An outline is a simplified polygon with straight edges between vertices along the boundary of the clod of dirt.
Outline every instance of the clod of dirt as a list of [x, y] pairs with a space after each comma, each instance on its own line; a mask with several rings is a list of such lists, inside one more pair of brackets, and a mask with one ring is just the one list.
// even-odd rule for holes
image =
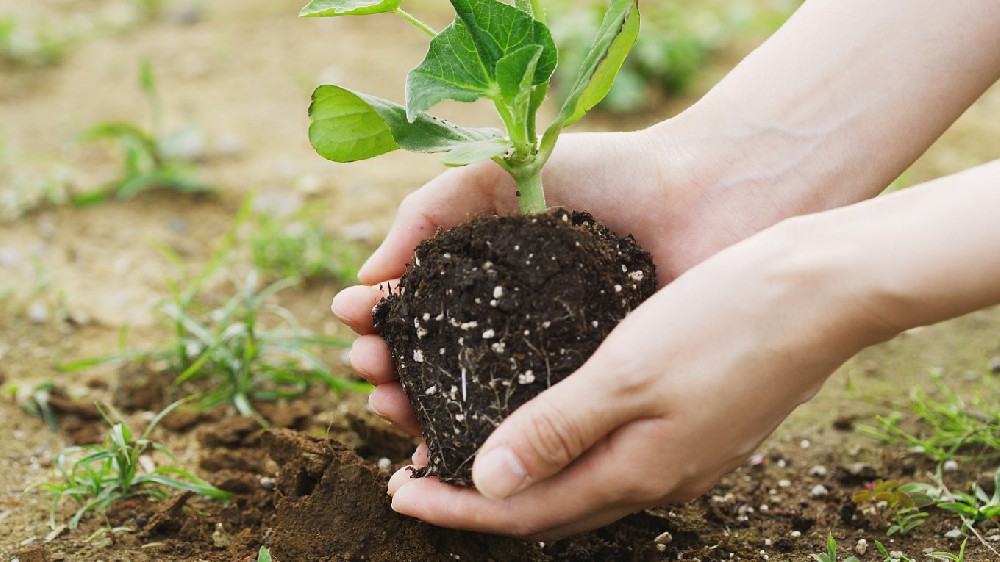
[[402, 277], [397, 291], [382, 301], [374, 311], [374, 321], [389, 346], [402, 385], [422, 424], [429, 453], [429, 465], [414, 476], [433, 475], [453, 484], [471, 485], [471, 463], [479, 447], [500, 422], [528, 400], [578, 369], [622, 318], [656, 290], [655, 267], [649, 254], [632, 239], [617, 236], [586, 213], [559, 211], [544, 215], [479, 218], [425, 240], [416, 248], [414, 262]]
[[264, 443], [271, 457], [280, 467], [277, 483], [278, 497], [271, 541], [272, 553], [277, 560], [307, 560], [314, 562], [377, 560], [385, 562], [404, 562], [434, 560], [503, 561], [529, 561], [546, 559], [536, 546], [513, 539], [437, 528], [392, 512], [386, 492], [387, 478], [347, 448], [333, 440], [326, 441], [286, 429], [274, 429], [264, 434]]
[[262, 428], [257, 421], [248, 417], [236, 416], [221, 420], [202, 429], [200, 437], [203, 444], [210, 447], [228, 447], [232, 448], [257, 446]]
[[181, 529], [188, 518], [184, 510], [187, 503], [195, 494], [191, 491], [185, 491], [174, 496], [160, 506], [149, 519], [147, 525], [140, 534], [140, 539], [158, 535], [175, 533]]

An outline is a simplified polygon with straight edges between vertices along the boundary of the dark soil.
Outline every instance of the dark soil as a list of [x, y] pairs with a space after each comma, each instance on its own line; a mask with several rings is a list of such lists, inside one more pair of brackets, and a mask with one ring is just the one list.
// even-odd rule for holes
[[373, 318], [389, 346], [402, 385], [422, 425], [429, 452], [429, 466], [414, 472], [415, 476], [434, 475], [447, 482], [470, 486], [472, 459], [487, 437], [510, 413], [547, 388], [574, 372], [589, 358], [617, 323], [657, 289], [653, 259], [631, 237], [623, 238], [609, 231], [589, 214], [558, 210], [547, 215], [479, 218], [425, 240], [416, 249], [414, 259], [394, 292], [377, 306]]

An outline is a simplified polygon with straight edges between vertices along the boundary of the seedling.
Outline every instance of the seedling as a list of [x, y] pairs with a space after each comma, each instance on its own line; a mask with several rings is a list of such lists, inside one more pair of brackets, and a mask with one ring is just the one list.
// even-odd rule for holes
[[162, 418], [184, 402], [179, 401], [170, 405], [154, 417], [138, 439], [133, 439], [133, 432], [119, 413], [110, 408], [114, 418], [103, 408], [98, 407], [111, 428], [102, 444], [70, 447], [64, 449], [56, 456], [55, 464], [62, 481], [41, 483], [37, 486], [49, 492], [54, 498], [50, 513], [50, 527], [56, 529], [56, 512], [63, 499], [69, 497], [81, 505], [70, 521], [69, 528], [76, 528], [84, 515], [92, 511], [105, 511], [116, 502], [136, 496], [149, 496], [160, 499], [170, 496], [167, 489], [190, 491], [215, 499], [228, 500], [230, 493], [219, 489], [191, 473], [174, 466], [161, 466], [147, 472], [140, 472], [140, 457], [150, 450], [162, 452], [175, 462], [176, 458], [162, 445], [148, 438]]
[[[811, 557], [815, 562], [838, 562], [835, 540], [830, 533], [828, 536], [827, 551], [826, 553], [816, 554], [812, 554]], [[842, 561], [843, 562], [860, 562], [859, 558], [852, 556]]]
[[122, 148], [124, 164], [121, 177], [93, 191], [73, 196], [73, 202], [80, 207], [102, 202], [112, 197], [122, 200], [129, 199], [142, 192], [154, 189], [165, 189], [188, 193], [207, 193], [213, 190], [193, 177], [191, 162], [171, 155], [163, 149], [167, 139], [162, 132], [162, 106], [156, 86], [155, 76], [148, 60], [140, 65], [140, 83], [151, 109], [152, 116], [150, 129], [144, 129], [133, 123], [116, 121], [99, 123], [84, 133], [84, 141], [113, 141]]
[[259, 551], [258, 556], [256, 560], [258, 562], [272, 562], [272, 558], [270, 552], [268, 548], [262, 546]]
[[936, 485], [916, 484], [916, 488], [929, 497], [936, 507], [949, 511], [958, 515], [963, 523], [963, 531], [968, 531], [978, 523], [991, 520], [1000, 522], [1000, 467], [994, 473], [994, 490], [992, 494], [988, 494], [979, 484], [974, 482], [970, 485], [971, 493], [958, 492], [949, 490], [944, 484], [939, 470], [935, 476]]
[[852, 494], [852, 502], [861, 505], [864, 513], [870, 517], [874, 528], [879, 529], [888, 527], [887, 532], [889, 536], [897, 533], [903, 535], [922, 524], [928, 513], [920, 512], [919, 508], [933, 503], [932, 498], [920, 492], [920, 484], [901, 484], [893, 480], [880, 480], [866, 484], [865, 489]]
[[986, 380], [987, 392], [969, 403], [943, 382], [940, 372], [933, 371], [930, 376], [942, 398], [935, 399], [919, 388], [914, 391], [910, 406], [914, 420], [927, 430], [915, 433], [903, 428], [904, 417], [901, 413], [877, 418], [878, 427], [865, 427], [860, 430], [867, 435], [893, 445], [906, 445], [936, 461], [958, 460], [968, 462], [988, 462], [1000, 458], [1000, 403], [994, 383]]
[[[929, 559], [952, 562], [964, 562], [965, 558], [965, 551], [967, 544], [967, 540], [963, 540], [958, 554], [940, 551], [929, 552], [925, 554]], [[899, 551], [894, 551], [890, 552], [882, 543], [876, 541], [876, 547], [884, 557], [883, 562], [913, 562], [914, 559]]]
[[[537, 133], [536, 113], [546, 96], [558, 56], [538, 0], [517, 0], [514, 7], [495, 0], [450, 0], [458, 17], [439, 33], [401, 9], [401, 0], [314, 0], [303, 8], [300, 15], [314, 17], [396, 13], [432, 37], [426, 57], [406, 78], [405, 106], [335, 85], [322, 85], [314, 91], [311, 108], [310, 140], [319, 154], [336, 162], [349, 162], [373, 157], [400, 148], [417, 152], [441, 152], [446, 165], [460, 166], [492, 158], [514, 178], [522, 214], [541, 213], [547, 209], [540, 174], [562, 130], [578, 120], [605, 96], [638, 33], [639, 15], [636, 0], [612, 0], [591, 47], [581, 63], [559, 113], [540, 137]], [[424, 112], [445, 99], [468, 102], [484, 99], [491, 100], [506, 130], [460, 127], [431, 116]]]
[[55, 412], [49, 403], [49, 399], [52, 393], [55, 388], [55, 384], [51, 382], [42, 382], [22, 392], [22, 389], [16, 387], [11, 389], [17, 401], [26, 412], [40, 418], [55, 432], [58, 428], [58, 420]]

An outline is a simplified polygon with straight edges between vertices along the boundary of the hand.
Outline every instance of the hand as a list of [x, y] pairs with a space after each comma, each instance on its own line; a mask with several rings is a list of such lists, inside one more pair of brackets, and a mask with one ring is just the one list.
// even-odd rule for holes
[[[674, 119], [649, 130], [631, 133], [570, 134], [562, 137], [544, 173], [549, 204], [590, 211], [618, 234], [631, 234], [652, 253], [662, 285], [708, 255], [776, 220], [765, 212], [754, 215], [751, 203], [733, 196], [721, 197], [713, 193], [711, 186], [721, 184], [730, 187], [736, 182], [718, 171], [734, 169], [717, 156], [696, 158], [691, 148], [681, 151], [673, 145], [697, 127], [675, 125], [683, 119]], [[370, 398], [372, 409], [415, 436], [421, 431], [392, 369], [388, 350], [371, 325], [371, 309], [383, 295], [377, 284], [399, 278], [417, 243], [441, 227], [452, 227], [476, 214], [516, 212], [515, 186], [509, 176], [491, 161], [446, 172], [404, 200], [387, 238], [362, 268], [359, 279], [370, 286], [348, 287], [334, 298], [333, 312], [359, 334], [351, 353], [353, 368], [377, 387]], [[717, 141], [705, 153], [725, 154]], [[730, 189], [728, 194], [743, 195], [739, 191]], [[688, 147], [701, 144], [690, 141]]]

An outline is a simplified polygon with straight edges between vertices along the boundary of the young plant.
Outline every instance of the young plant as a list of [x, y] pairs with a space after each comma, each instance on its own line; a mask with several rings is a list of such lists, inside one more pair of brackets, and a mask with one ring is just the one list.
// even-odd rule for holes
[[[827, 552], [825, 553], [811, 555], [812, 560], [816, 562], [838, 562], [836, 550], [836, 542], [831, 533], [828, 535]], [[860, 562], [859, 558], [852, 556], [842, 561], [843, 562]]]
[[99, 123], [84, 133], [84, 141], [112, 141], [118, 144], [123, 151], [124, 165], [121, 177], [95, 190], [74, 196], [72, 201], [78, 206], [85, 206], [102, 202], [112, 197], [122, 200], [129, 199], [142, 192], [153, 189], [164, 189], [188, 193], [208, 193], [214, 191], [193, 177], [191, 162], [171, 154], [165, 148], [169, 137], [162, 135], [162, 106], [156, 87], [156, 80], [151, 66], [147, 60], [140, 65], [140, 83], [151, 109], [152, 117], [151, 126], [148, 130], [129, 122], [116, 121]]
[[910, 432], [902, 427], [905, 417], [901, 414], [895, 414], [885, 417], [877, 416], [878, 427], [865, 427], [860, 430], [867, 435], [889, 444], [909, 446], [937, 462], [952, 460], [971, 462], [985, 462], [1000, 459], [1000, 402], [995, 384], [986, 380], [987, 392], [968, 403], [943, 381], [940, 372], [933, 371], [930, 376], [942, 398], [937, 400], [920, 388], [915, 390], [911, 401], [912, 417], [924, 431]]
[[[402, 0], [313, 0], [300, 11], [302, 16], [317, 17], [396, 13], [432, 37], [425, 60], [409, 73], [406, 81], [405, 106], [335, 85], [323, 85], [315, 90], [310, 109], [310, 140], [319, 154], [336, 162], [349, 162], [373, 157], [400, 148], [417, 152], [440, 152], [446, 165], [460, 166], [491, 158], [513, 176], [522, 214], [545, 212], [546, 206], [540, 173], [563, 129], [578, 120], [606, 95], [639, 31], [639, 15], [636, 0], [612, 0], [590, 48], [571, 83], [562, 106], [554, 120], [539, 137], [536, 114], [546, 96], [557, 61], [557, 52], [538, 0], [516, 0], [514, 7], [495, 0], [451, 0], [457, 19], [438, 33], [400, 8]], [[431, 116], [425, 112], [442, 100], [468, 102], [484, 99], [491, 101], [506, 130], [460, 127]]]
[[[951, 562], [964, 562], [965, 558], [965, 551], [967, 544], [967, 540], [963, 540], [958, 554], [940, 551], [929, 552], [925, 555], [931, 560], [937, 560]], [[883, 556], [883, 562], [913, 562], [913, 559], [902, 552], [898, 551], [890, 551], [881, 543], [876, 541], [876, 547]]]
[[1000, 467], [994, 473], [994, 490], [992, 494], [988, 494], [978, 483], [971, 483], [971, 493], [957, 492], [950, 491], [943, 487], [936, 488], [928, 486], [928, 492], [936, 495], [935, 506], [959, 515], [963, 522], [963, 530], [967, 530], [978, 523], [986, 521], [1000, 522]]
[[133, 433], [120, 414], [111, 409], [117, 422], [102, 408], [98, 406], [111, 428], [102, 444], [70, 447], [62, 450], [54, 460], [62, 481], [41, 483], [37, 486], [47, 491], [54, 498], [50, 513], [50, 526], [56, 529], [56, 512], [63, 499], [71, 498], [81, 506], [70, 520], [69, 527], [76, 528], [84, 515], [92, 511], [105, 511], [115, 503], [136, 496], [149, 496], [160, 499], [170, 496], [167, 489], [190, 491], [215, 499], [228, 500], [230, 493], [219, 489], [191, 473], [174, 466], [162, 466], [147, 472], [140, 472], [140, 457], [150, 450], [158, 451], [168, 456], [173, 462], [178, 462], [168, 449], [148, 437], [164, 416], [184, 402], [178, 400], [156, 415], [138, 438], [133, 438]]
[[256, 562], [272, 562], [272, 558], [270, 552], [268, 548], [262, 546], [259, 551], [257, 557]]
[[925, 494], [919, 492], [920, 484], [909, 484], [901, 485], [895, 480], [880, 480], [866, 484], [865, 489], [852, 494], [852, 502], [861, 505], [863, 512], [871, 518], [872, 526], [877, 529], [887, 528], [888, 536], [895, 534], [904, 535], [922, 524], [924, 519], [929, 514], [919, 511], [919, 507], [931, 504], [933, 500]]

